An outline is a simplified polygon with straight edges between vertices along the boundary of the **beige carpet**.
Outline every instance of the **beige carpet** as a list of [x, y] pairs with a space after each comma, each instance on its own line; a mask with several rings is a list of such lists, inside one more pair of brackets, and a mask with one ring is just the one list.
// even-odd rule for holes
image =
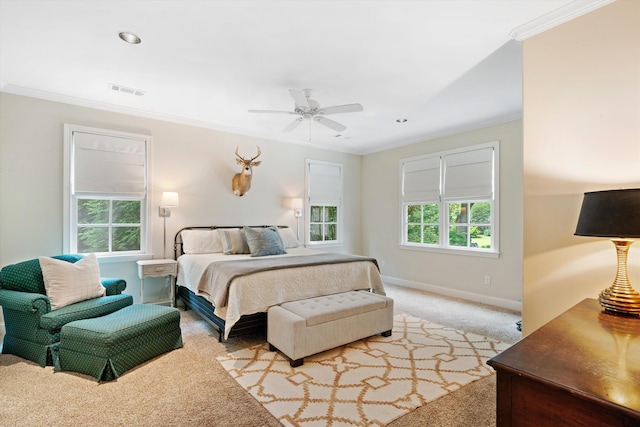
[[391, 337], [377, 336], [306, 358], [303, 366], [292, 368], [288, 360], [279, 353], [269, 351], [266, 343], [258, 344], [217, 358], [232, 377], [285, 426], [299, 427], [325, 425], [382, 426], [403, 415], [481, 378], [493, 374], [493, 370], [486, 365], [486, 361], [510, 346], [497, 340], [443, 326], [403, 314], [394, 316], [394, 329]]

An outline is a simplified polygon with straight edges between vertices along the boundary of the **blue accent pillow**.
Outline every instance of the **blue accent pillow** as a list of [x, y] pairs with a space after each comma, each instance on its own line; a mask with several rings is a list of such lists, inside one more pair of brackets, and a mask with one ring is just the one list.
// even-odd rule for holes
[[286, 254], [283, 241], [278, 232], [276, 227], [254, 228], [244, 226], [244, 230], [246, 239], [252, 257], [257, 257], [261, 256]]

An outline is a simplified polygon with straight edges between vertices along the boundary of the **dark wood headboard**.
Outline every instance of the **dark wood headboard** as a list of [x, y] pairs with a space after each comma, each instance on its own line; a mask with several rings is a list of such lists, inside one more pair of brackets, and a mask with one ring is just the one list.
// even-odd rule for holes
[[[176, 234], [174, 240], [174, 259], [176, 259], [180, 256], [184, 254], [183, 247], [182, 249], [183, 244], [181, 232], [185, 230], [207, 230], [224, 229], [243, 228], [243, 226], [217, 226], [197, 226], [185, 227], [179, 230]], [[272, 227], [275, 225], [261, 225], [257, 226], [248, 226], [254, 228], [261, 228]], [[288, 226], [282, 226], [278, 225], [277, 227], [280, 229], [289, 228]]]

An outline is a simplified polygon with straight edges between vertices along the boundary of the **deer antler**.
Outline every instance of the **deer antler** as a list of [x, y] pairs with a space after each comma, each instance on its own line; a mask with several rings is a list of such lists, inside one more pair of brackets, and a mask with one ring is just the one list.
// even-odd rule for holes
[[251, 158], [251, 161], [255, 160], [257, 158], [261, 155], [261, 151], [259, 147], [260, 146], [257, 146], [258, 152], [256, 156]]
[[244, 161], [244, 158], [239, 155], [238, 152], [238, 147], [237, 145], [235, 152], [236, 156], [240, 159]]

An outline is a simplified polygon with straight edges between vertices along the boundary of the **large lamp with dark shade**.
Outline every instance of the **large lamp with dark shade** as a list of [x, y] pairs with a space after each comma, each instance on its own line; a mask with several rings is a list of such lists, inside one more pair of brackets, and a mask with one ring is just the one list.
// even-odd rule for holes
[[610, 238], [616, 247], [618, 266], [617, 271], [613, 285], [601, 292], [599, 296], [599, 302], [607, 313], [640, 317], [640, 294], [632, 288], [627, 275], [627, 255], [634, 238], [640, 238], [640, 188], [637, 189], [611, 190], [585, 193], [575, 233], [580, 236], [603, 237]]

